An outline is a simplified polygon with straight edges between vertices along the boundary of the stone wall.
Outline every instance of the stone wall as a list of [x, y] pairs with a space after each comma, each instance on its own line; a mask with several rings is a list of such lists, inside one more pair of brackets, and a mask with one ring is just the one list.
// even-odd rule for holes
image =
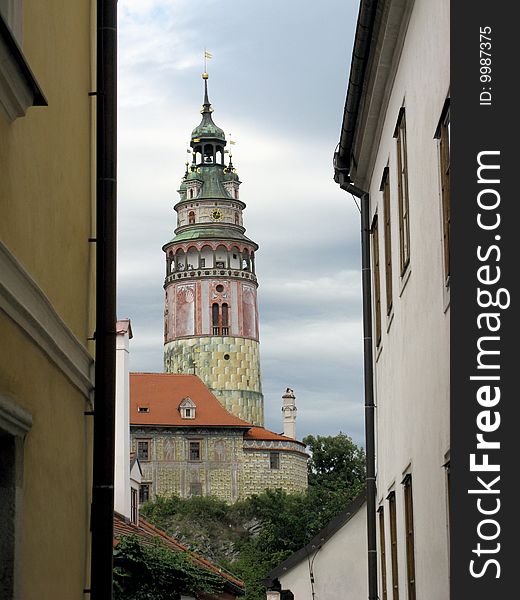
[[164, 346], [164, 373], [197, 374], [229, 412], [253, 424], [263, 426], [264, 420], [260, 373], [259, 343], [251, 339], [235, 337], [208, 336], [180, 339], [169, 342]]
[[[306, 491], [307, 485], [307, 457], [297, 444], [288, 442], [285, 447], [275, 442], [260, 441], [252, 445], [252, 441], [244, 441], [242, 430], [210, 429], [201, 430], [131, 427], [131, 448], [137, 453], [137, 440], [149, 440], [149, 461], [139, 460], [143, 472], [142, 483], [150, 483], [151, 496], [159, 495], [166, 496], [173, 494], [183, 497], [189, 497], [193, 494], [211, 495], [230, 503], [268, 489], [280, 488], [289, 493]], [[189, 441], [201, 441], [201, 461], [189, 461]], [[279, 468], [271, 468], [270, 456], [272, 452], [279, 454]], [[290, 448], [288, 444], [298, 449]]]
[[[307, 455], [297, 451], [288, 450], [244, 449], [243, 476], [241, 493], [241, 499], [256, 493], [260, 493], [266, 489], [275, 489], [280, 488], [289, 493], [295, 493], [304, 492], [307, 488]], [[279, 469], [271, 469], [270, 456], [271, 452], [279, 452]]]

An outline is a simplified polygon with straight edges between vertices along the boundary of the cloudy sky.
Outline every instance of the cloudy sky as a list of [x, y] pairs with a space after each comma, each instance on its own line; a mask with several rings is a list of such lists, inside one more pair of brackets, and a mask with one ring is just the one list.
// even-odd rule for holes
[[186, 145], [193, 127], [199, 123], [203, 93], [202, 58], [204, 46], [214, 55], [208, 63], [210, 98], [215, 122], [236, 140], [232, 158], [241, 179], [241, 198], [248, 205], [244, 215], [247, 234], [261, 246], [256, 257], [260, 319], [261, 363], [267, 427], [279, 432], [282, 428], [281, 397], [287, 386], [295, 390], [298, 408], [297, 433], [331, 435], [341, 430], [362, 443], [363, 427], [360, 259], [359, 252], [359, 214], [350, 197], [333, 182], [332, 154], [338, 142], [359, 0], [125, 0], [119, 0], [119, 199], [118, 316], [132, 319], [131, 370], [162, 372], [164, 255], [160, 247], [173, 236], [178, 185], [184, 172]]

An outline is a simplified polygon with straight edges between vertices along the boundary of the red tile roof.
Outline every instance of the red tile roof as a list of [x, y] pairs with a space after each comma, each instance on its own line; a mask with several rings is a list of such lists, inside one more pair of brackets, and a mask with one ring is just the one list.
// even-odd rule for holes
[[181, 552], [187, 552], [196, 564], [213, 572], [219, 575], [235, 588], [238, 588], [239, 594], [244, 588], [244, 583], [240, 580], [231, 575], [198, 554], [190, 550], [181, 544], [161, 530], [157, 528], [143, 518], [139, 516], [139, 524], [136, 525], [130, 522], [118, 513], [114, 513], [114, 548], [119, 543], [118, 539], [124, 536], [134, 535], [139, 537], [144, 544], [151, 544], [159, 538], [168, 548], [174, 551]]
[[[185, 375], [154, 373], [130, 373], [130, 424], [135, 425], [164, 425], [190, 427], [215, 426], [250, 428], [251, 424], [229, 413], [198, 377], [194, 375]], [[182, 400], [188, 396], [194, 401], [196, 408], [194, 419], [183, 419], [178, 408]], [[138, 406], [148, 407], [148, 412], [138, 412]]]
[[251, 440], [283, 441], [293, 442], [299, 444], [305, 448], [306, 447], [304, 443], [292, 438], [279, 434], [270, 431], [262, 427], [257, 427], [253, 426], [244, 434], [244, 439]]

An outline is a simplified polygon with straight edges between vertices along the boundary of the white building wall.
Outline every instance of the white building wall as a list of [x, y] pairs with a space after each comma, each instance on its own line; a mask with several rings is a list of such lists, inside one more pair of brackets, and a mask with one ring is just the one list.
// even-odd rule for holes
[[[381, 117], [384, 123], [380, 139], [376, 140], [373, 167], [369, 164], [359, 167], [356, 184], [370, 191], [371, 217], [378, 212], [380, 261], [382, 341], [379, 348], [374, 348], [377, 419], [377, 489], [379, 505], [385, 506], [388, 597], [391, 600], [390, 535], [387, 494], [394, 489], [396, 495], [400, 597], [407, 598], [403, 487], [401, 483], [406, 472], [412, 474], [415, 535], [415, 562], [417, 598], [428, 600], [447, 600], [449, 592], [446, 473], [443, 467], [449, 457], [449, 291], [444, 282], [438, 143], [434, 136], [449, 89], [449, 0], [415, 0], [413, 6], [393, 85], [389, 91], [387, 108]], [[393, 135], [401, 106], [406, 108], [410, 232], [410, 265], [404, 277], [400, 278], [396, 141]], [[384, 170], [388, 165], [390, 173], [393, 281], [393, 313], [387, 318], [386, 311], [383, 202], [380, 186]]]
[[130, 407], [129, 366], [129, 328], [124, 331], [118, 331], [116, 338], [116, 394], [115, 449], [114, 506], [116, 512], [130, 519], [131, 515], [130, 472], [130, 436], [129, 415]]
[[[351, 519], [329, 539], [324, 544], [320, 549], [310, 554], [308, 559], [303, 559], [294, 567], [278, 578], [283, 590], [292, 590], [295, 600], [339, 600], [361, 600], [366, 598], [368, 589], [367, 578], [366, 502]], [[314, 595], [313, 597], [309, 569], [309, 561], [312, 563], [314, 576]]]

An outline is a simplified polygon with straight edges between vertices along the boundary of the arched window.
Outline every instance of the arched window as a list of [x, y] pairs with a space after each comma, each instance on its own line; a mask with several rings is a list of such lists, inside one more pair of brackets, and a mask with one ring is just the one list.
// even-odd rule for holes
[[235, 225], [239, 225], [240, 224], [239, 220], [240, 221], [239, 213], [237, 212], [235, 212]]
[[220, 333], [219, 318], [219, 306], [216, 302], [212, 306], [212, 317], [213, 335], [219, 335]]
[[222, 307], [222, 335], [229, 335], [229, 315], [228, 304], [223, 302]]
[[195, 224], [195, 213], [194, 211], [190, 211], [188, 215], [188, 220], [189, 224]]

